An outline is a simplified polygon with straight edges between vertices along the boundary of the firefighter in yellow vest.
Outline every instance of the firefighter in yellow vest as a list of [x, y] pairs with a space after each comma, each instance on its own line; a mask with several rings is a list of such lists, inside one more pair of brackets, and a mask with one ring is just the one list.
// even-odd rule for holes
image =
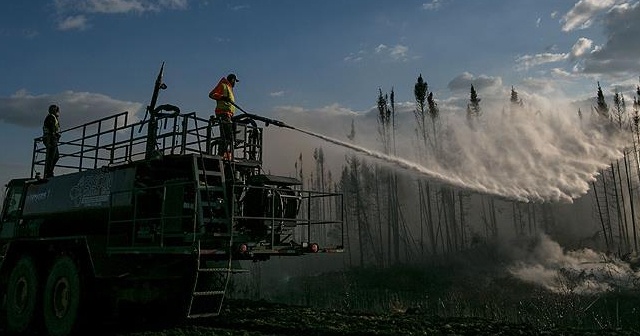
[[43, 123], [43, 135], [42, 140], [46, 150], [44, 178], [46, 178], [54, 176], [53, 172], [56, 164], [59, 158], [58, 144], [60, 137], [60, 133], [59, 116], [60, 110], [57, 105], [50, 105], [48, 109], [48, 114]]
[[235, 85], [239, 81], [235, 74], [230, 74], [221, 79], [217, 85], [210, 91], [209, 96], [212, 99], [216, 101], [215, 115], [219, 122], [220, 136], [222, 140], [222, 143], [218, 145], [218, 152], [217, 154], [228, 160], [232, 158], [234, 138], [234, 127], [232, 119], [235, 111], [233, 89]]

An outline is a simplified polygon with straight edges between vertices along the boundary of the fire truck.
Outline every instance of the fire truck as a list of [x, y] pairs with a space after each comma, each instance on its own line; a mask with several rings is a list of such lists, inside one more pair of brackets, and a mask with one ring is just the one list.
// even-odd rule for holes
[[295, 177], [270, 175], [263, 170], [263, 129], [259, 124], [290, 127], [282, 122], [249, 113], [234, 116], [234, 136], [231, 157], [217, 155], [217, 148], [223, 144], [216, 118], [200, 118], [195, 113], [182, 113], [176, 105], [167, 104], [157, 105], [159, 92], [167, 87], [162, 81], [164, 62], [155, 81], [152, 97], [143, 120], [134, 120], [127, 111], [61, 131], [60, 158], [55, 168], [56, 177], [40, 178], [46, 150], [40, 138], [34, 139], [31, 173], [29, 177], [11, 180], [7, 185], [0, 220], [0, 330], [10, 334], [44, 334], [62, 336], [76, 332], [90, 316], [105, 307], [116, 309], [123, 303], [144, 304], [162, 302], [175, 309], [175, 314], [187, 319], [219, 315], [231, 275], [242, 271], [241, 260], [264, 261], [274, 257], [300, 256], [313, 253], [342, 252], [344, 244], [343, 199], [340, 193], [304, 190], [301, 181]]

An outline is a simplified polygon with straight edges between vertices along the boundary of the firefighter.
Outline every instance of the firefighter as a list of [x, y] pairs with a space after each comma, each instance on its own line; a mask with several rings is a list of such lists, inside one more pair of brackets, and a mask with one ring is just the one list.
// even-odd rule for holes
[[219, 124], [220, 134], [222, 142], [218, 146], [218, 155], [223, 156], [224, 159], [231, 160], [232, 156], [235, 131], [232, 119], [235, 109], [234, 96], [233, 89], [235, 85], [239, 81], [235, 74], [230, 74], [225, 77], [221, 78], [218, 84], [210, 91], [209, 96], [211, 99], [216, 100], [215, 116]]
[[60, 110], [57, 105], [54, 104], [49, 106], [48, 110], [48, 114], [44, 121], [43, 128], [43, 135], [42, 140], [46, 150], [44, 177], [46, 178], [54, 176], [53, 172], [56, 164], [59, 158], [58, 144], [60, 137], [60, 133], [59, 116]]

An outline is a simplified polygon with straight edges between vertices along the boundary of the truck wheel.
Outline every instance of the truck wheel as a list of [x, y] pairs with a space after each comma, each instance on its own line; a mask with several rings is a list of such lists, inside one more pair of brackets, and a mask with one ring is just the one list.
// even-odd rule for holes
[[44, 290], [44, 299], [43, 303], [44, 311], [44, 325], [50, 336], [62, 336], [69, 335], [74, 329], [76, 325], [81, 296], [80, 279], [78, 269], [74, 261], [69, 256], [63, 256], [56, 259], [50, 270]]
[[36, 268], [33, 259], [29, 257], [23, 257], [17, 263], [12, 270], [8, 280], [7, 291], [6, 313], [7, 325], [9, 333], [13, 333], [20, 334], [25, 332], [33, 325], [38, 297], [38, 281]]

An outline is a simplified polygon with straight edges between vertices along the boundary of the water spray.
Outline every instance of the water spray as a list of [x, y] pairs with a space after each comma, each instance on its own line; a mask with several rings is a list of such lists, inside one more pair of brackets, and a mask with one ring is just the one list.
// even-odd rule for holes
[[271, 124], [293, 130], [383, 161], [431, 180], [480, 193], [493, 195], [512, 200], [527, 202], [534, 201], [559, 201], [569, 203], [588, 192], [591, 181], [595, 180], [599, 170], [605, 168], [613, 161], [621, 157], [625, 141], [623, 137], [609, 137], [597, 132], [586, 132], [560, 120], [538, 116], [534, 119], [527, 119], [520, 123], [513, 121], [508, 125], [512, 130], [496, 129], [487, 129], [484, 133], [476, 130], [466, 139], [458, 139], [463, 150], [457, 154], [463, 162], [464, 167], [459, 165], [452, 168], [440, 166], [436, 160], [431, 167], [400, 157], [373, 150], [279, 121], [248, 113], [234, 103], [232, 104], [250, 118], [264, 122], [267, 126]]
[[283, 122], [249, 113], [233, 102], [230, 103], [250, 118], [264, 122], [266, 126], [272, 124], [279, 127], [288, 128], [317, 138], [355, 151], [366, 155], [375, 158], [394, 164], [398, 167], [424, 175], [434, 180], [466, 189], [472, 189], [484, 193], [494, 194], [501, 197], [514, 198], [520, 201], [528, 201], [529, 199], [523, 195], [515, 195], [488, 188], [480, 184], [476, 184], [469, 180], [466, 180], [460, 177], [451, 177], [429, 169], [415, 162], [402, 158], [390, 155], [346, 142], [321, 134], [287, 124]]

